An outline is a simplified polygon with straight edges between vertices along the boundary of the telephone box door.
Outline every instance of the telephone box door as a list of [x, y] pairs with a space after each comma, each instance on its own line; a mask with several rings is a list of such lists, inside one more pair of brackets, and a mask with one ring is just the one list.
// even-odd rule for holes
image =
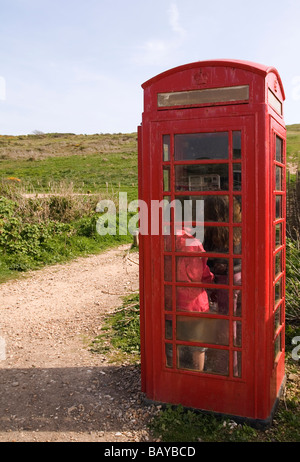
[[[147, 355], [145, 359], [146, 393], [150, 399], [237, 415], [255, 415], [254, 365], [254, 327], [255, 323], [254, 292], [255, 239], [253, 231], [255, 216], [255, 153], [254, 116], [197, 119], [166, 122], [150, 122], [148, 135], [150, 140], [149, 179], [149, 199], [151, 196], [151, 220], [152, 234], [148, 237], [151, 250], [149, 254], [151, 269], [145, 277], [145, 338]], [[159, 217], [155, 217], [158, 206]]]

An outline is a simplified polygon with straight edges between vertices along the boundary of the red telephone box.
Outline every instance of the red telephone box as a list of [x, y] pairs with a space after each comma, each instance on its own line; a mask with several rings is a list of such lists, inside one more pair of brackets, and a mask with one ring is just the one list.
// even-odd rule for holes
[[[142, 389], [147, 399], [229, 415], [264, 424], [270, 423], [285, 379], [284, 363], [285, 253], [285, 160], [286, 134], [283, 113], [284, 90], [277, 69], [243, 61], [217, 60], [192, 63], [169, 70], [144, 83], [144, 110], [139, 133], [139, 199], [148, 205], [140, 216], [144, 223], [140, 238], [141, 347]], [[159, 216], [153, 216], [158, 204]]]

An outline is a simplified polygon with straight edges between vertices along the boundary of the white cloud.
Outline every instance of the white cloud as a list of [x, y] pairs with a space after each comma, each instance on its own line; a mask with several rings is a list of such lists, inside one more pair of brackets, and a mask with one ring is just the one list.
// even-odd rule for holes
[[158, 65], [163, 63], [166, 64], [168, 57], [172, 56], [174, 52], [181, 46], [186, 36], [186, 31], [180, 24], [180, 18], [179, 11], [176, 4], [172, 3], [167, 11], [168, 17], [168, 22], [171, 29], [174, 34], [174, 36], [169, 39], [164, 39], [156, 38], [147, 40], [145, 44], [138, 48], [137, 52], [133, 58], [134, 62], [141, 65]]
[[179, 11], [177, 5], [174, 3], [172, 3], [168, 11], [169, 15], [169, 22], [171, 27], [173, 31], [183, 37], [186, 35], [186, 32], [184, 28], [180, 25], [179, 19]]

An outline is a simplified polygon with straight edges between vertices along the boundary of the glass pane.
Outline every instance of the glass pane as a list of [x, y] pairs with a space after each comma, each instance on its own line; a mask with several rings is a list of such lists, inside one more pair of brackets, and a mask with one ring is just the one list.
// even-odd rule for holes
[[206, 373], [223, 375], [227, 376], [229, 371], [229, 352], [226, 350], [221, 350], [217, 349], [196, 347], [195, 346], [177, 345], [177, 367], [181, 369], [189, 370], [198, 371]]
[[240, 191], [242, 187], [242, 179], [241, 168], [241, 164], [235, 164], [234, 162], [233, 167], [233, 190], [236, 191]]
[[176, 329], [176, 339], [181, 341], [196, 342], [219, 345], [229, 345], [229, 321], [225, 319], [197, 318], [188, 316], [177, 316]]
[[234, 377], [241, 377], [242, 373], [242, 353], [239, 351], [234, 351], [233, 354], [233, 373]]
[[176, 280], [179, 282], [202, 282], [211, 283], [213, 280], [213, 275], [210, 270], [207, 264], [207, 257], [193, 257], [185, 256], [183, 257], [177, 257], [176, 262], [177, 262], [176, 269]]
[[165, 339], [170, 340], [174, 339], [173, 338], [173, 327], [172, 318], [170, 316], [166, 316], [165, 319]]
[[165, 362], [166, 367], [173, 367], [173, 345], [168, 343], [165, 344], [165, 348], [166, 364]]
[[202, 312], [220, 314], [225, 315], [229, 315], [229, 294], [227, 289], [209, 289], [189, 287], [176, 287], [176, 311], [185, 311]]
[[275, 294], [275, 305], [276, 305], [278, 301], [282, 298], [282, 279], [280, 279], [275, 285], [275, 290], [274, 288]]
[[228, 164], [203, 164], [199, 165], [179, 165], [175, 166], [175, 191], [214, 191], [227, 190], [229, 189], [228, 182]]
[[240, 196], [233, 196], [233, 222], [236, 223], [241, 223], [242, 221], [242, 197]]
[[165, 310], [170, 311], [172, 310], [172, 297], [173, 299], [172, 292], [172, 286], [166, 285], [164, 287], [164, 296], [165, 306]]
[[198, 221], [196, 214], [196, 207], [197, 201], [204, 201], [204, 218], [199, 221], [212, 222], [229, 222], [229, 196], [211, 195], [206, 196], [176, 196], [176, 204], [175, 211], [176, 221], [182, 222], [184, 219], [184, 205], [185, 201], [191, 201], [192, 221]]
[[[163, 199], [163, 219], [164, 221], [169, 223], [171, 220], [171, 213], [172, 209], [171, 204], [172, 204], [170, 196], [164, 196]], [[165, 233], [168, 234], [170, 234], [170, 232]]]
[[242, 229], [240, 228], [233, 228], [233, 250], [234, 254], [241, 254], [242, 252]]
[[181, 134], [175, 135], [175, 161], [185, 160], [224, 159], [228, 159], [228, 132], [220, 132], [218, 133], [207, 133], [185, 134]]
[[164, 135], [163, 138], [163, 161], [168, 162], [166, 161], [170, 161], [170, 135]]
[[282, 168], [278, 166], [275, 167], [276, 171], [276, 185], [275, 187], [276, 191], [281, 191], [282, 189]]
[[229, 227], [218, 226], [214, 227], [210, 226], [204, 226], [204, 241], [203, 243], [205, 251], [209, 252], [220, 253], [229, 253]]
[[274, 317], [274, 335], [279, 327], [280, 327], [281, 323], [281, 304], [276, 311]]
[[214, 276], [214, 278], [212, 282], [218, 284], [228, 284], [229, 280], [229, 263], [228, 259], [216, 258], [210, 258], [207, 260], [207, 264], [209, 267], [211, 272]]
[[280, 223], [275, 226], [275, 248], [281, 245], [282, 245], [282, 224]]
[[281, 350], [282, 346], [281, 348], [281, 332], [275, 340], [274, 351], [274, 358], [275, 360], [278, 354]]
[[164, 238], [163, 236], [164, 242], [164, 249], [167, 253], [168, 252], [172, 251], [172, 239], [171, 234], [170, 227], [171, 226], [167, 225], [165, 226], [164, 227]]
[[236, 285], [241, 285], [242, 281], [242, 277], [241, 279], [242, 273], [242, 260], [240, 259], [234, 259], [233, 262], [233, 268], [234, 272], [233, 279], [233, 284]]
[[241, 157], [241, 131], [233, 131], [233, 159], [240, 159]]
[[239, 317], [243, 316], [242, 315], [242, 292], [239, 290], [234, 290], [233, 293], [233, 312], [234, 316]]
[[277, 136], [276, 137], [276, 161], [283, 163], [283, 140]]
[[282, 218], [282, 196], [276, 196], [276, 202], [275, 209], [276, 207], [275, 213], [276, 219]]
[[170, 256], [165, 256], [164, 259], [164, 280], [168, 282], [172, 281], [172, 257]]
[[233, 345], [236, 347], [241, 347], [242, 345], [242, 325], [241, 321], [234, 321], [233, 324]]
[[170, 168], [168, 167], [164, 167], [163, 170], [163, 190], [167, 192], [170, 191]]
[[176, 262], [176, 280], [179, 282], [191, 282], [207, 283], [228, 284], [228, 278], [229, 264], [228, 259], [215, 258], [199, 257], [193, 257], [186, 256], [182, 257], [177, 257]]
[[279, 251], [275, 256], [275, 269], [274, 267], [275, 273], [275, 277], [281, 273], [282, 271], [282, 251]]

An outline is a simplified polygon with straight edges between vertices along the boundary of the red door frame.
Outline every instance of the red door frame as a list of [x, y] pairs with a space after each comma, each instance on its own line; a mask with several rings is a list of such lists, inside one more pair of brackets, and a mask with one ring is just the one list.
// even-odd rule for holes
[[[255, 119], [253, 115], [246, 116], [202, 119], [200, 124], [198, 119], [177, 121], [151, 122], [149, 132], [145, 137], [150, 140], [149, 160], [145, 160], [150, 169], [149, 184], [143, 183], [143, 197], [150, 206], [150, 199], [159, 201], [163, 198], [162, 157], [162, 135], [167, 134], [209, 132], [242, 130], [242, 155], [243, 239], [242, 262], [243, 268], [242, 297], [242, 374], [241, 378], [212, 375], [205, 373], [169, 369], [164, 366], [164, 342], [163, 275], [163, 257], [162, 236], [146, 236], [143, 245], [144, 260], [150, 265], [144, 275], [147, 288], [144, 304], [145, 347], [143, 355], [143, 388], [149, 398], [157, 401], [170, 402], [222, 413], [245, 416], [255, 416], [255, 312], [251, 309], [254, 305], [254, 275], [253, 266], [255, 262], [255, 239], [253, 231], [255, 216]], [[232, 182], [229, 190], [230, 210], [232, 210]], [[233, 284], [231, 276], [229, 287], [232, 301]], [[231, 250], [228, 256], [232, 262], [235, 256]], [[232, 174], [232, 164], [229, 160], [229, 170]], [[232, 311], [227, 319], [233, 321]], [[175, 180], [171, 172], [171, 184]], [[233, 350], [231, 339], [229, 350]], [[232, 322], [230, 322], [230, 332], [232, 332]], [[151, 222], [151, 215], [149, 210], [149, 222]], [[148, 167], [143, 165], [143, 170]], [[232, 231], [233, 226], [230, 218]]]

